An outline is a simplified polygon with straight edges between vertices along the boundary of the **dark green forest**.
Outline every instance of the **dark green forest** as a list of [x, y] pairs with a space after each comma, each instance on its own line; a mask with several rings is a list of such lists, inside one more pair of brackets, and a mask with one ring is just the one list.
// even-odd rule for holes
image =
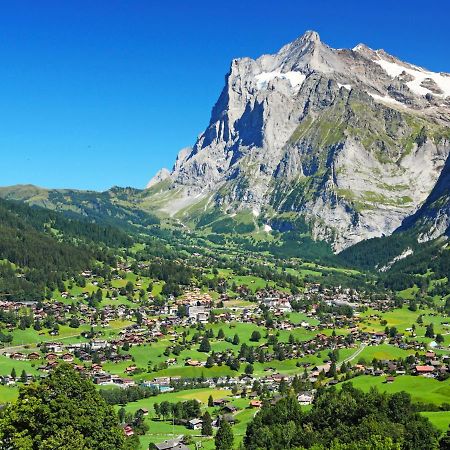
[[115, 258], [111, 249], [132, 245], [132, 241], [126, 233], [111, 226], [103, 226], [84, 221], [67, 218], [56, 212], [0, 199], [0, 254], [3, 261], [0, 265], [0, 297], [9, 297], [19, 300], [39, 300], [44, 297], [46, 288], [51, 289], [62, 280], [80, 273], [80, 271], [92, 268], [98, 260], [109, 264], [113, 263]]
[[345, 383], [340, 390], [333, 388], [323, 389], [318, 392], [311, 411], [305, 413], [294, 396], [283, 398], [274, 404], [267, 403], [248, 425], [244, 441], [246, 450], [272, 449], [359, 450], [381, 449], [386, 450], [432, 450], [438, 448], [438, 432], [426, 418], [420, 416], [415, 410], [409, 394], [403, 392], [390, 395], [380, 393], [374, 389], [367, 394], [355, 388], [349, 383]]

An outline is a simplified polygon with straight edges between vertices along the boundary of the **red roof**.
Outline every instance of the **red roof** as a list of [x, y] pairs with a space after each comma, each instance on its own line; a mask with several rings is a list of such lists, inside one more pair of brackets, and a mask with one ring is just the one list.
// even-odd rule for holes
[[125, 426], [124, 429], [123, 429], [126, 436], [130, 436], [134, 435], [134, 432], [131, 426]]
[[255, 407], [261, 407], [262, 405], [262, 401], [258, 400], [254, 400], [250, 402], [250, 406]]
[[416, 371], [422, 373], [427, 373], [435, 371], [433, 366], [424, 365], [426, 366], [416, 366]]

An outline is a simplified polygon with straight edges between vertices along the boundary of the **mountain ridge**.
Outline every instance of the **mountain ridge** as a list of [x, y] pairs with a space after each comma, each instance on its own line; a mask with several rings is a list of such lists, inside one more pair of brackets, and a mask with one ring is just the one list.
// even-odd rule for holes
[[216, 208], [228, 216], [247, 209], [257, 217], [263, 216], [268, 225], [278, 215], [291, 212], [306, 219], [313, 238], [329, 242], [337, 252], [364, 239], [390, 234], [402, 224], [403, 220], [417, 211], [431, 192], [448, 157], [450, 146], [450, 75], [431, 72], [400, 60], [382, 50], [373, 50], [362, 44], [350, 49], [333, 49], [322, 42], [316, 32], [309, 31], [272, 55], [263, 55], [257, 59], [243, 58], [233, 60], [222, 92], [212, 111], [210, 123], [192, 148], [181, 151], [170, 173], [165, 171], [149, 183], [160, 212], [195, 223], [201, 214]]

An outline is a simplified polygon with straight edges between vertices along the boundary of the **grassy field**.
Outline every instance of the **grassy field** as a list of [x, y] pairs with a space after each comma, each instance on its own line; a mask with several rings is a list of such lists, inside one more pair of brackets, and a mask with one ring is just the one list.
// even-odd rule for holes
[[15, 401], [18, 397], [18, 387], [14, 386], [6, 386], [0, 385], [0, 404], [2, 404], [8, 402]]
[[305, 313], [293, 312], [289, 314], [289, 319], [292, 324], [297, 325], [301, 323], [302, 322], [307, 322], [311, 325], [315, 326], [319, 324], [319, 320], [316, 319], [312, 317], [308, 317]]
[[[230, 287], [234, 283], [238, 286], [245, 285], [253, 292], [259, 289], [265, 288], [268, 285], [274, 288], [275, 283], [271, 281], [267, 281], [260, 277], [255, 276], [251, 275], [238, 275], [234, 274], [232, 270], [228, 269], [219, 269], [217, 277], [226, 279], [228, 282]], [[206, 276], [212, 278], [216, 276], [211, 273]]]
[[421, 412], [421, 415], [428, 418], [434, 426], [438, 429], [443, 432], [445, 432], [449, 429], [450, 421], [450, 411], [440, 411], [438, 412]]
[[396, 377], [394, 382], [389, 384], [385, 383], [385, 377], [366, 376], [364, 375], [351, 379], [353, 386], [367, 392], [371, 387], [375, 387], [381, 392], [393, 393], [405, 391], [411, 394], [413, 401], [419, 402], [439, 404], [446, 403], [450, 403], [450, 379], [441, 382], [434, 379], [405, 375]]
[[8, 402], [12, 402], [16, 400], [18, 395], [19, 395], [19, 388], [16, 386], [6, 386], [0, 385], [0, 404]]
[[0, 355], [0, 375], [10, 375], [13, 368], [14, 368], [18, 377], [21, 375], [22, 369], [28, 374], [36, 375], [39, 374], [37, 367], [40, 364], [39, 361], [19, 361]]
[[412, 350], [404, 350], [392, 345], [386, 344], [382, 344], [375, 346], [368, 346], [364, 348], [364, 349], [358, 357], [357, 360], [364, 359], [368, 364], [375, 358], [379, 360], [394, 360], [400, 358], [406, 358], [408, 355], [416, 353]]
[[205, 327], [208, 329], [212, 329], [216, 337], [218, 332], [221, 328], [223, 330], [226, 338], [232, 338], [236, 333], [240, 339], [240, 344], [245, 342], [249, 345], [257, 345], [257, 343], [253, 343], [249, 340], [253, 331], [259, 331], [263, 339], [266, 334], [266, 329], [250, 323], [233, 322], [229, 324], [221, 323], [209, 324]]

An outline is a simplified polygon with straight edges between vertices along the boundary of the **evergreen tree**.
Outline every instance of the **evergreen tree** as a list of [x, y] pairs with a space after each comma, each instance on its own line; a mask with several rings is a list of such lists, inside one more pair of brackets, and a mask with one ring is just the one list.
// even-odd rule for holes
[[119, 421], [120, 423], [124, 423], [126, 414], [126, 411], [124, 407], [121, 407], [118, 412]]
[[209, 353], [211, 350], [211, 346], [208, 337], [205, 335], [202, 340], [200, 344], [199, 351], [202, 352]]
[[227, 421], [223, 419], [220, 424], [220, 426], [215, 437], [215, 444], [216, 450], [233, 450], [234, 439], [233, 432], [230, 425]]
[[449, 428], [446, 433], [447, 434], [443, 435], [439, 441], [439, 450], [450, 450], [450, 428]]
[[430, 323], [426, 328], [425, 337], [430, 338], [434, 338], [434, 328], [432, 323]]
[[261, 333], [258, 331], [256, 330], [252, 332], [250, 339], [250, 341], [254, 342], [258, 342], [261, 338]]
[[206, 411], [202, 417], [202, 435], [207, 436], [213, 436], [212, 420], [210, 415], [208, 411]]
[[211, 355], [209, 355], [205, 364], [206, 369], [207, 368], [210, 368], [214, 366], [214, 357]]
[[70, 320], [69, 325], [69, 327], [74, 328], [79, 328], [80, 324], [79, 319], [77, 317], [73, 316]]
[[154, 409], [156, 417], [158, 417], [159, 418], [161, 414], [160, 410], [160, 406], [159, 403], [154, 403]]
[[249, 375], [253, 374], [254, 370], [254, 368], [252, 364], [247, 364], [247, 366], [245, 368], [245, 372], [248, 376]]

